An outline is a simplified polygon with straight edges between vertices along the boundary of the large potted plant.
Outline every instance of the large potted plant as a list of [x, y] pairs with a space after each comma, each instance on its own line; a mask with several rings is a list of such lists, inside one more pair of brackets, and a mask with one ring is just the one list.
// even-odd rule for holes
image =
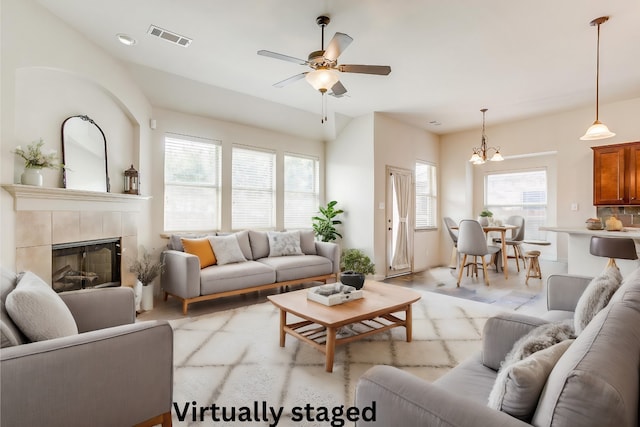
[[342, 252], [340, 266], [342, 271], [340, 274], [340, 281], [344, 284], [359, 289], [364, 285], [365, 277], [368, 274], [375, 274], [375, 266], [367, 255], [359, 249], [348, 249]]
[[[151, 254], [147, 251], [145, 247], [141, 245], [140, 248], [140, 254], [138, 258], [132, 261], [129, 271], [136, 274], [138, 285], [142, 288], [140, 302], [140, 309], [145, 310], [149, 310], [153, 309], [153, 286], [151, 286], [154, 279], [162, 272], [164, 265], [162, 261], [154, 259]], [[136, 292], [137, 297], [138, 292]]]
[[312, 217], [313, 227], [316, 236], [320, 238], [321, 241], [326, 242], [330, 242], [342, 236], [337, 230], [335, 226], [343, 223], [339, 220], [335, 218], [344, 212], [342, 209], [336, 209], [335, 207], [338, 201], [330, 201], [326, 207], [319, 206], [319, 215]]

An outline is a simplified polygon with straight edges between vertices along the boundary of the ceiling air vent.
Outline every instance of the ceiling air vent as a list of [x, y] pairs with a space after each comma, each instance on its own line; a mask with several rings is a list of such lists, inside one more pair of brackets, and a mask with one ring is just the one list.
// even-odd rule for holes
[[191, 43], [192, 39], [167, 30], [161, 28], [154, 25], [151, 25], [149, 28], [148, 33], [152, 35], [160, 38], [177, 45], [184, 47], [188, 47]]

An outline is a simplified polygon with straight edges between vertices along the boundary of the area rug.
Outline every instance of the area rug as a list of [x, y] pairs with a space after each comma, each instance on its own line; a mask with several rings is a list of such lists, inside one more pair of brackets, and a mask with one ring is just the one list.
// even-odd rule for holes
[[480, 349], [482, 328], [487, 318], [506, 309], [476, 302], [423, 291], [423, 296], [413, 307], [413, 342], [406, 343], [404, 328], [396, 328], [368, 338], [337, 347], [333, 372], [325, 373], [324, 354], [288, 335], [284, 349], [279, 346], [279, 312], [270, 302], [263, 303], [198, 317], [171, 321], [174, 332], [174, 394], [173, 425], [206, 426], [330, 426], [353, 425], [346, 416], [347, 409], [353, 405], [355, 388], [358, 378], [369, 368], [378, 364], [393, 365], [431, 382]]

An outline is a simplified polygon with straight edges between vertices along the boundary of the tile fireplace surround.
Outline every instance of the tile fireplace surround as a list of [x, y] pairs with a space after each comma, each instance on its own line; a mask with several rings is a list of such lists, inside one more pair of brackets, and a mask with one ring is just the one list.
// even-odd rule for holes
[[140, 203], [150, 197], [110, 193], [105, 193], [30, 186], [14, 184], [1, 186], [13, 196], [16, 219], [15, 229], [16, 271], [30, 270], [51, 284], [52, 268], [52, 245], [56, 244], [110, 238], [120, 238], [122, 251], [121, 267], [122, 285], [131, 286], [135, 283], [135, 275], [128, 271], [128, 260], [137, 256], [137, 233], [140, 207]]

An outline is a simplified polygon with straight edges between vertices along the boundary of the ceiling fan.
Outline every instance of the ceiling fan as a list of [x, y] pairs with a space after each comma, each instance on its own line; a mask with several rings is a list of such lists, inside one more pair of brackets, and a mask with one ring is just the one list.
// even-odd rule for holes
[[339, 80], [338, 72], [380, 75], [388, 75], [391, 71], [390, 66], [368, 65], [350, 65], [344, 64], [338, 65], [337, 60], [340, 55], [354, 40], [347, 34], [336, 32], [325, 50], [324, 41], [324, 28], [330, 23], [330, 18], [326, 16], [320, 16], [316, 18], [316, 23], [322, 28], [321, 50], [311, 52], [306, 60], [265, 50], [259, 50], [256, 54], [308, 66], [314, 71], [304, 72], [293, 76], [274, 84], [275, 87], [283, 87], [299, 80], [305, 78], [309, 84], [324, 95], [326, 93], [335, 97], [341, 97], [345, 95], [347, 90]]

